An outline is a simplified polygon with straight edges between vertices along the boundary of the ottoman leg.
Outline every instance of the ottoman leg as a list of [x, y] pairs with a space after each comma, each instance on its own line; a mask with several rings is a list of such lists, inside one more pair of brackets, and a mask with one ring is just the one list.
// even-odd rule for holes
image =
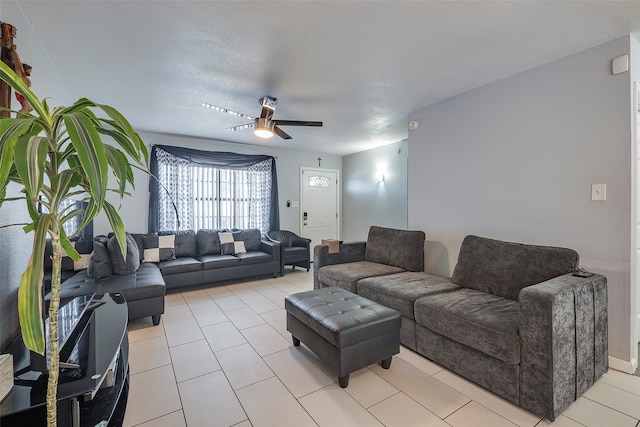
[[385, 359], [380, 362], [379, 362], [382, 368], [387, 369], [389, 369], [391, 364], [392, 358], [393, 357], [388, 357], [390, 358]]
[[159, 325], [161, 317], [161, 315], [159, 314], [157, 315], [152, 315], [152, 322], [154, 326], [155, 326]]
[[296, 337], [292, 335], [292, 339], [294, 346], [299, 346], [300, 344], [300, 340], [296, 338]]
[[346, 388], [348, 386], [349, 380], [349, 374], [346, 374], [348, 375], [338, 377], [340, 387], [342, 388]]

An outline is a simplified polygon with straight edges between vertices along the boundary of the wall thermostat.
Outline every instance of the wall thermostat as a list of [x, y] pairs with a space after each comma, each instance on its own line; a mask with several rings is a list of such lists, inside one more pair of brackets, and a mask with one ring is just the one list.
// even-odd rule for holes
[[615, 75], [625, 72], [629, 71], [629, 56], [625, 54], [617, 57], [613, 58], [612, 63], [612, 73]]

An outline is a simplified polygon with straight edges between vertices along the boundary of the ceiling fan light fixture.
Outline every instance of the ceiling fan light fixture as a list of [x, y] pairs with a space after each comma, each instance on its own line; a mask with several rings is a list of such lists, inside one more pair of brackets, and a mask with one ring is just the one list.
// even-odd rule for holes
[[274, 133], [274, 128], [275, 124], [267, 119], [259, 118], [256, 120], [254, 134], [261, 138], [269, 138], [273, 137]]
[[277, 98], [272, 97], [268, 96], [263, 96], [259, 101], [262, 107], [265, 107], [270, 109], [271, 110], [275, 111], [277, 103]]
[[261, 138], [272, 138], [274, 134], [285, 140], [293, 139], [291, 136], [282, 130], [281, 126], [306, 126], [321, 127], [324, 123], [320, 121], [279, 120], [272, 119], [277, 103], [277, 98], [265, 95], [258, 100], [262, 106], [259, 117], [253, 117], [204, 102], [200, 105], [205, 108], [235, 116], [245, 118], [251, 120], [251, 123], [229, 127], [227, 131], [237, 131], [250, 128], [254, 128], [255, 135]]

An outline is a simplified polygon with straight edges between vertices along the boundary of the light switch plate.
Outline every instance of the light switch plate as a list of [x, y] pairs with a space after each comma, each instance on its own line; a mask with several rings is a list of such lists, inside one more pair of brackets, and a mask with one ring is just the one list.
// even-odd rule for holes
[[591, 200], [596, 201], [602, 201], [606, 200], [606, 184], [592, 184], [591, 189]]

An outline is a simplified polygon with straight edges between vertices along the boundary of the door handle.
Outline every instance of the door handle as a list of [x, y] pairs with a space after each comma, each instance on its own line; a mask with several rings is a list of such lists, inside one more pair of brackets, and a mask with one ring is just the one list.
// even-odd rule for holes
[[307, 220], [308, 219], [308, 215], [307, 212], [304, 212], [303, 215], [303, 220]]

